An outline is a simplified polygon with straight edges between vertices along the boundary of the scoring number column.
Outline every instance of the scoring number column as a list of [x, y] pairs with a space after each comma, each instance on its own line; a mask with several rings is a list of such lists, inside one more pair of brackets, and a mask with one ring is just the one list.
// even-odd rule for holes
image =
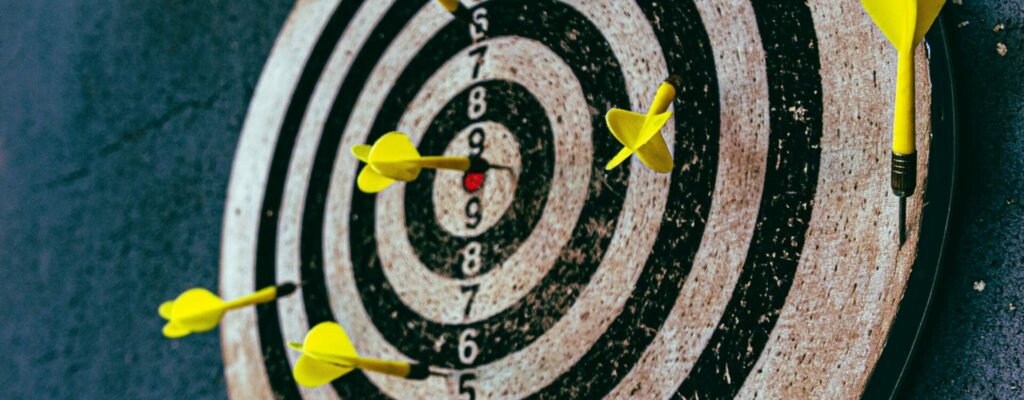
[[[473, 23], [469, 26], [471, 38], [477, 46], [468, 53], [473, 64], [471, 81], [479, 84], [471, 89], [467, 110], [467, 116], [471, 123], [478, 122], [487, 110], [486, 88], [480, 84], [480, 70], [486, 60], [487, 44], [477, 44], [485, 38], [488, 25], [486, 8], [477, 8], [472, 13]], [[470, 171], [463, 178], [463, 189], [471, 195], [464, 208], [466, 220], [464, 225], [469, 229], [476, 229], [482, 221], [483, 207], [480, 196], [482, 187], [486, 180], [486, 172]], [[481, 257], [482, 244], [473, 239], [461, 251], [461, 271], [464, 278], [472, 278], [479, 274], [483, 261]], [[473, 340], [480, 334], [475, 328], [467, 328], [459, 335], [458, 354], [459, 362], [467, 366], [474, 364], [479, 352], [478, 344]], [[467, 138], [470, 156], [475, 157], [484, 156], [486, 133], [482, 126], [473, 128]], [[458, 392], [471, 400], [476, 400], [475, 373], [467, 372], [458, 376]], [[474, 299], [479, 290], [479, 283], [462, 285], [462, 291], [466, 296], [466, 305], [463, 312], [465, 319], [469, 319]]]

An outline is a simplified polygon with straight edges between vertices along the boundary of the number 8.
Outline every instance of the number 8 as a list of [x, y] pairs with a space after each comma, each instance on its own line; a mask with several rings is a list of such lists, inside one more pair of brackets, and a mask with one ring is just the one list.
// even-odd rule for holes
[[486, 92], [485, 88], [481, 86], [477, 86], [470, 91], [469, 102], [468, 115], [470, 119], [479, 119], [486, 111], [487, 105], [485, 99]]
[[481, 266], [481, 251], [482, 247], [480, 243], [475, 241], [469, 243], [463, 251], [462, 273], [467, 277], [471, 277], [479, 273]]

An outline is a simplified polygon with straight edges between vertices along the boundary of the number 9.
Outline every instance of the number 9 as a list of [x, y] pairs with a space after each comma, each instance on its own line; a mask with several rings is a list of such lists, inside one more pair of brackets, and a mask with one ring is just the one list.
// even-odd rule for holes
[[482, 127], [475, 127], [471, 132], [468, 139], [470, 148], [470, 156], [479, 156], [483, 153], [484, 149], [484, 142], [485, 138], [484, 133], [485, 133]]

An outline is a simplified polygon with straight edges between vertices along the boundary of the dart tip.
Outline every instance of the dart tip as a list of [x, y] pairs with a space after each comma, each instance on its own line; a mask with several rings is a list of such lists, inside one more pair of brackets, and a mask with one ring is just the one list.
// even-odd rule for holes
[[906, 197], [901, 196], [899, 199], [899, 244], [901, 248], [906, 239]]

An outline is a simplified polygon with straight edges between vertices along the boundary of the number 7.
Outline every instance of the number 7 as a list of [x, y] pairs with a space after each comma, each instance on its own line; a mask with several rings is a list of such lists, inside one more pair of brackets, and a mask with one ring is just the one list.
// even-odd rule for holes
[[465, 318], [469, 318], [470, 313], [472, 305], [476, 295], [479, 290], [479, 284], [474, 284], [472, 285], [462, 286], [462, 293], [469, 293], [469, 297], [465, 308], [464, 315]]
[[487, 47], [488, 46], [484, 45], [470, 51], [469, 54], [471, 56], [476, 56], [477, 60], [473, 68], [472, 79], [476, 79], [479, 75], [480, 68], [483, 64], [485, 55], [487, 51]]

